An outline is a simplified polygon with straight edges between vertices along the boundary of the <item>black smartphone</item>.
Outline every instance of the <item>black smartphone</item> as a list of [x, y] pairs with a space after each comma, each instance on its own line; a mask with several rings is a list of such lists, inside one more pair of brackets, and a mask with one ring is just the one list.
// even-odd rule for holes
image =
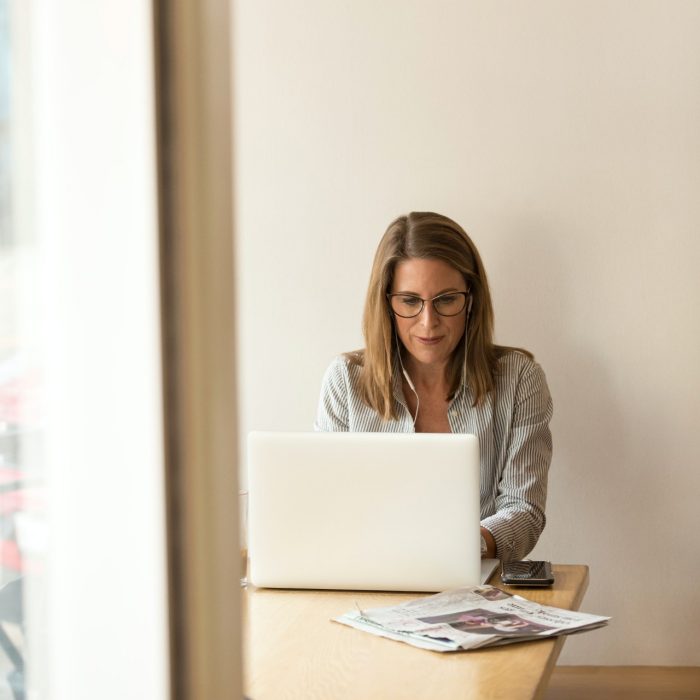
[[502, 582], [509, 585], [536, 586], [551, 586], [554, 582], [554, 578], [549, 561], [536, 561], [522, 560], [509, 562], [502, 564], [501, 578]]

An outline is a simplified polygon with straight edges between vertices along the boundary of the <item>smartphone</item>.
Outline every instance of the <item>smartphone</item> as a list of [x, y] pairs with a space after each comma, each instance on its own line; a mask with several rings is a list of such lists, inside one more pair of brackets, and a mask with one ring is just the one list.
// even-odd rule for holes
[[554, 578], [549, 561], [537, 561], [523, 560], [507, 562], [502, 565], [501, 579], [503, 583], [510, 585], [533, 586], [551, 586], [554, 582]]

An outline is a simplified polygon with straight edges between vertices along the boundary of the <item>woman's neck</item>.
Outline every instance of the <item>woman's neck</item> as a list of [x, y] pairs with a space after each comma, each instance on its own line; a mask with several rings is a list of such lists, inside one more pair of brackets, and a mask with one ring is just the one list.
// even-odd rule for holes
[[442, 395], [446, 395], [448, 386], [447, 377], [447, 363], [436, 365], [427, 365], [416, 362], [413, 358], [409, 356], [404, 361], [404, 367], [416, 389], [421, 393], [438, 393]]

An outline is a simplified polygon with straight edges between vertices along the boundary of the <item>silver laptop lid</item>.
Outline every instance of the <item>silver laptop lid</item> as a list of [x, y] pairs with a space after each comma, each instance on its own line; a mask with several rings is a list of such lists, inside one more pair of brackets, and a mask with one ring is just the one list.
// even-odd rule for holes
[[250, 583], [267, 587], [368, 590], [433, 591], [481, 583], [479, 524], [479, 443], [474, 435], [358, 433], [284, 433], [254, 432], [249, 434], [248, 455]]

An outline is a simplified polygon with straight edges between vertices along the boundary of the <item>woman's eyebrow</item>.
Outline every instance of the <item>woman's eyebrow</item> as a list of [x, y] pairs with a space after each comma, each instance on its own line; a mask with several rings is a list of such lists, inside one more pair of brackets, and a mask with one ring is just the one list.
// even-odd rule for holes
[[[468, 290], [462, 290], [455, 288], [446, 288], [433, 296], [439, 296], [443, 294], [456, 292], [463, 293], [468, 293]], [[400, 290], [401, 291], [393, 292], [393, 294], [397, 294], [415, 296], [420, 298], [420, 296], [417, 292]]]

